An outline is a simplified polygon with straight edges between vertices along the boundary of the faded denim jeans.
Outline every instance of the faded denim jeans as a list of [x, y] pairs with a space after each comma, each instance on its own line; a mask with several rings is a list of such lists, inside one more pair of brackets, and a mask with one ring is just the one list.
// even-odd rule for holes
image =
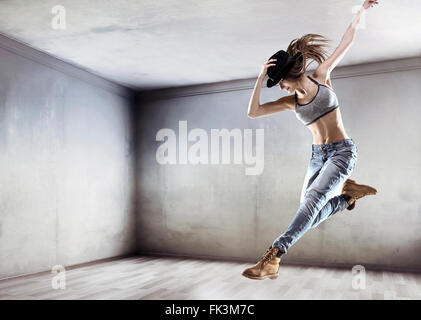
[[343, 195], [338, 195], [332, 198], [332, 194], [339, 185], [343, 184], [352, 172], [357, 160], [357, 148], [352, 138], [346, 139], [327, 144], [318, 145], [312, 144], [312, 154], [301, 193], [300, 204], [295, 216], [286, 231], [273, 242], [272, 246], [281, 248], [282, 252], [287, 253], [287, 250], [311, 228], [315, 227], [323, 221], [332, 216], [336, 213], [347, 208], [348, 204]]

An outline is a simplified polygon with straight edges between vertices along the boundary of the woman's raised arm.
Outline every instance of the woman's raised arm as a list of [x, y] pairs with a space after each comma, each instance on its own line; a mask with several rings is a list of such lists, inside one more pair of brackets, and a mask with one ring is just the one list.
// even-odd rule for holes
[[343, 36], [338, 46], [330, 56], [318, 66], [318, 73], [321, 72], [327, 74], [327, 78], [329, 78], [330, 74], [336, 66], [342, 59], [346, 53], [353, 43], [358, 29], [359, 28], [361, 16], [370, 8], [378, 4], [378, 0], [365, 0], [361, 8], [355, 16]]

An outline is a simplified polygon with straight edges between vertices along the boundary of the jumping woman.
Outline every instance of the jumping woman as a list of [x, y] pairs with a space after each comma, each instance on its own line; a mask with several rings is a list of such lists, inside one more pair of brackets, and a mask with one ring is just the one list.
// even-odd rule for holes
[[[352, 45], [360, 22], [361, 15], [370, 8], [379, 3], [375, 0], [366, 0], [343, 36], [338, 46], [326, 60], [327, 53], [325, 49], [325, 44], [328, 40], [319, 34], [308, 34], [291, 42], [286, 51], [280, 50], [271, 57], [263, 64], [249, 104], [248, 114], [249, 118], [257, 118], [288, 110], [295, 112], [296, 116], [313, 134], [312, 154], [302, 189], [299, 208], [286, 231], [273, 241], [272, 245], [255, 265], [244, 270], [241, 275], [252, 279], [277, 278], [281, 256], [287, 253], [288, 249], [310, 229], [315, 227], [328, 218], [345, 209], [353, 210], [357, 200], [367, 195], [373, 195], [377, 193], [376, 189], [367, 185], [357, 184], [355, 180], [347, 179], [352, 172], [357, 160], [357, 148], [353, 139], [348, 136], [344, 128], [337, 98], [330, 80], [330, 74]], [[272, 87], [279, 84], [280, 89], [294, 94], [282, 97], [277, 100], [259, 105], [260, 87], [266, 75], [268, 75], [267, 87]], [[305, 76], [308, 60], [316, 61], [318, 65], [314, 72], [310, 75]], [[342, 186], [341, 194], [332, 198], [332, 194], [338, 186]]]

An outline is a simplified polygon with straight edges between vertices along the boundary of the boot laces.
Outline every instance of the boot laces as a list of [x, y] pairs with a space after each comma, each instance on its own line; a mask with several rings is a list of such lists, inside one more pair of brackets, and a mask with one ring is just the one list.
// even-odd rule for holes
[[273, 257], [275, 254], [275, 250], [272, 249], [274, 248], [270, 248], [268, 249], [267, 249], [266, 253], [262, 256], [261, 260], [262, 262], [262, 266], [266, 265]]

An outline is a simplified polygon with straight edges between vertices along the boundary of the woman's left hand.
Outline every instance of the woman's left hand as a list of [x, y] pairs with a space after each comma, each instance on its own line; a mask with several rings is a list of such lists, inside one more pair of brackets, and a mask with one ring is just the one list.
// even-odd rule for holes
[[364, 9], [368, 9], [372, 7], [373, 7], [378, 4], [378, 1], [376, 0], [365, 0], [363, 5]]

